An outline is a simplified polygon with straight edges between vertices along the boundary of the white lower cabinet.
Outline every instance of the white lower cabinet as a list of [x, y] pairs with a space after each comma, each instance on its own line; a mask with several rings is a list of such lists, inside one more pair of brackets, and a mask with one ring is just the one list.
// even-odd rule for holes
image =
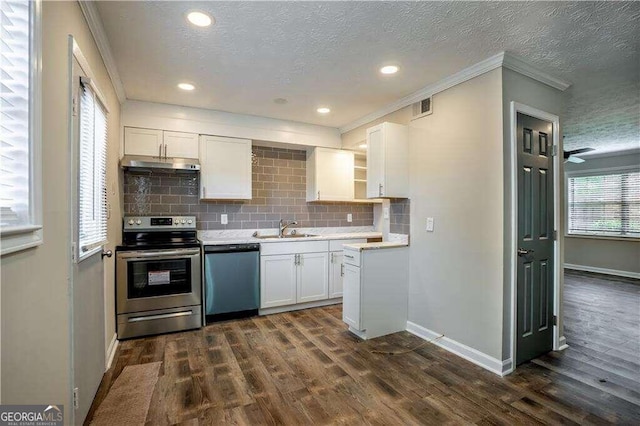
[[345, 264], [343, 282], [344, 287], [343, 310], [343, 321], [351, 327], [357, 330], [361, 330], [361, 308], [360, 310], [361, 296], [360, 292], [361, 288], [360, 267], [349, 264]]
[[306, 304], [302, 307], [309, 307], [308, 303], [328, 300], [327, 304], [338, 303], [343, 295], [343, 277], [344, 269], [342, 245], [349, 243], [364, 243], [367, 239], [344, 239], [344, 240], [261, 243], [261, 297], [260, 309], [274, 308], [291, 306], [291, 309], [299, 309], [295, 305]]
[[328, 262], [329, 256], [327, 252], [323, 253], [306, 253], [298, 255], [298, 283], [297, 302], [302, 303], [328, 299]]
[[344, 267], [343, 262], [344, 256], [342, 251], [335, 251], [330, 253], [329, 266], [329, 298], [337, 298], [343, 296], [343, 281]]
[[370, 339], [405, 330], [408, 313], [409, 257], [408, 246], [400, 246], [378, 249], [362, 249], [358, 246], [345, 245], [345, 262], [343, 282], [344, 286], [343, 303], [343, 321], [348, 325], [351, 332], [363, 339]]
[[261, 308], [266, 308], [287, 305], [296, 303], [297, 297], [297, 274], [296, 255], [292, 254], [281, 255], [261, 256]]

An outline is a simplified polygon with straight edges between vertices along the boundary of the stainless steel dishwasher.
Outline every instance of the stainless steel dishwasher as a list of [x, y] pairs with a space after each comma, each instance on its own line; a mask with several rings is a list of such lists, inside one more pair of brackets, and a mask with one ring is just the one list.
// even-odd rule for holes
[[222, 245], [204, 246], [204, 280], [205, 302], [204, 306], [206, 323], [235, 318], [257, 315], [260, 302], [259, 244], [234, 244], [232, 245]]

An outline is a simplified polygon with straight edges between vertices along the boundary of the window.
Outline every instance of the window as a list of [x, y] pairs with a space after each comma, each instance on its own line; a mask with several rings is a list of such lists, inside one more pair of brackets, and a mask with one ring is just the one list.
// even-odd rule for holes
[[79, 260], [87, 256], [106, 242], [107, 232], [107, 204], [106, 181], [107, 118], [105, 109], [92, 87], [90, 79], [82, 77], [80, 87], [80, 110], [79, 151], [78, 222], [78, 230]]
[[17, 0], [2, 0], [0, 4], [0, 214], [1, 255], [39, 245], [42, 241], [40, 158], [40, 82], [39, 1]]
[[640, 237], [640, 171], [636, 170], [613, 171], [609, 173], [569, 176], [567, 189], [568, 201], [568, 234], [577, 234], [625, 237]]

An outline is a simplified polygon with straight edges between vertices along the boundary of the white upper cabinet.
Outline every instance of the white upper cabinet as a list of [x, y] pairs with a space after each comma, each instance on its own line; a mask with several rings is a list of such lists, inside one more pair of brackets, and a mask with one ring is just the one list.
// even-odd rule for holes
[[191, 133], [176, 132], [142, 128], [125, 127], [124, 132], [124, 155], [149, 156], [160, 158], [181, 158], [198, 159], [199, 155], [198, 148], [198, 135]]
[[163, 130], [138, 128], [128, 127], [124, 127], [124, 155], [135, 155], [161, 157], [163, 155], [162, 151], [163, 145]]
[[409, 164], [408, 160], [409, 150], [409, 135], [407, 126], [386, 122], [367, 129], [367, 198], [409, 198]]
[[200, 136], [200, 199], [252, 199], [252, 167], [251, 154], [252, 144], [251, 140], [212, 136]]
[[163, 133], [163, 137], [165, 148], [165, 157], [170, 158], [178, 158], [199, 159], [199, 146], [198, 142], [199, 136], [198, 134], [180, 132], [164, 131]]
[[349, 151], [317, 147], [307, 153], [307, 201], [354, 201], [354, 153]]

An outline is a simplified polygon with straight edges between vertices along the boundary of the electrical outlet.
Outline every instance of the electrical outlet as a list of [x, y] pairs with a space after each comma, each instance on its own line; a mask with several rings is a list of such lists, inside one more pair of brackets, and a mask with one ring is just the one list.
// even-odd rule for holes
[[227, 225], [228, 223], [228, 215], [226, 214], [221, 214], [221, 224], [223, 225]]
[[433, 232], [434, 230], [434, 218], [432, 217], [428, 217], [426, 223], [426, 230], [429, 232]]
[[347, 215], [347, 222], [351, 223], [353, 221], [353, 217], [351, 213], [350, 213], [348, 214]]

